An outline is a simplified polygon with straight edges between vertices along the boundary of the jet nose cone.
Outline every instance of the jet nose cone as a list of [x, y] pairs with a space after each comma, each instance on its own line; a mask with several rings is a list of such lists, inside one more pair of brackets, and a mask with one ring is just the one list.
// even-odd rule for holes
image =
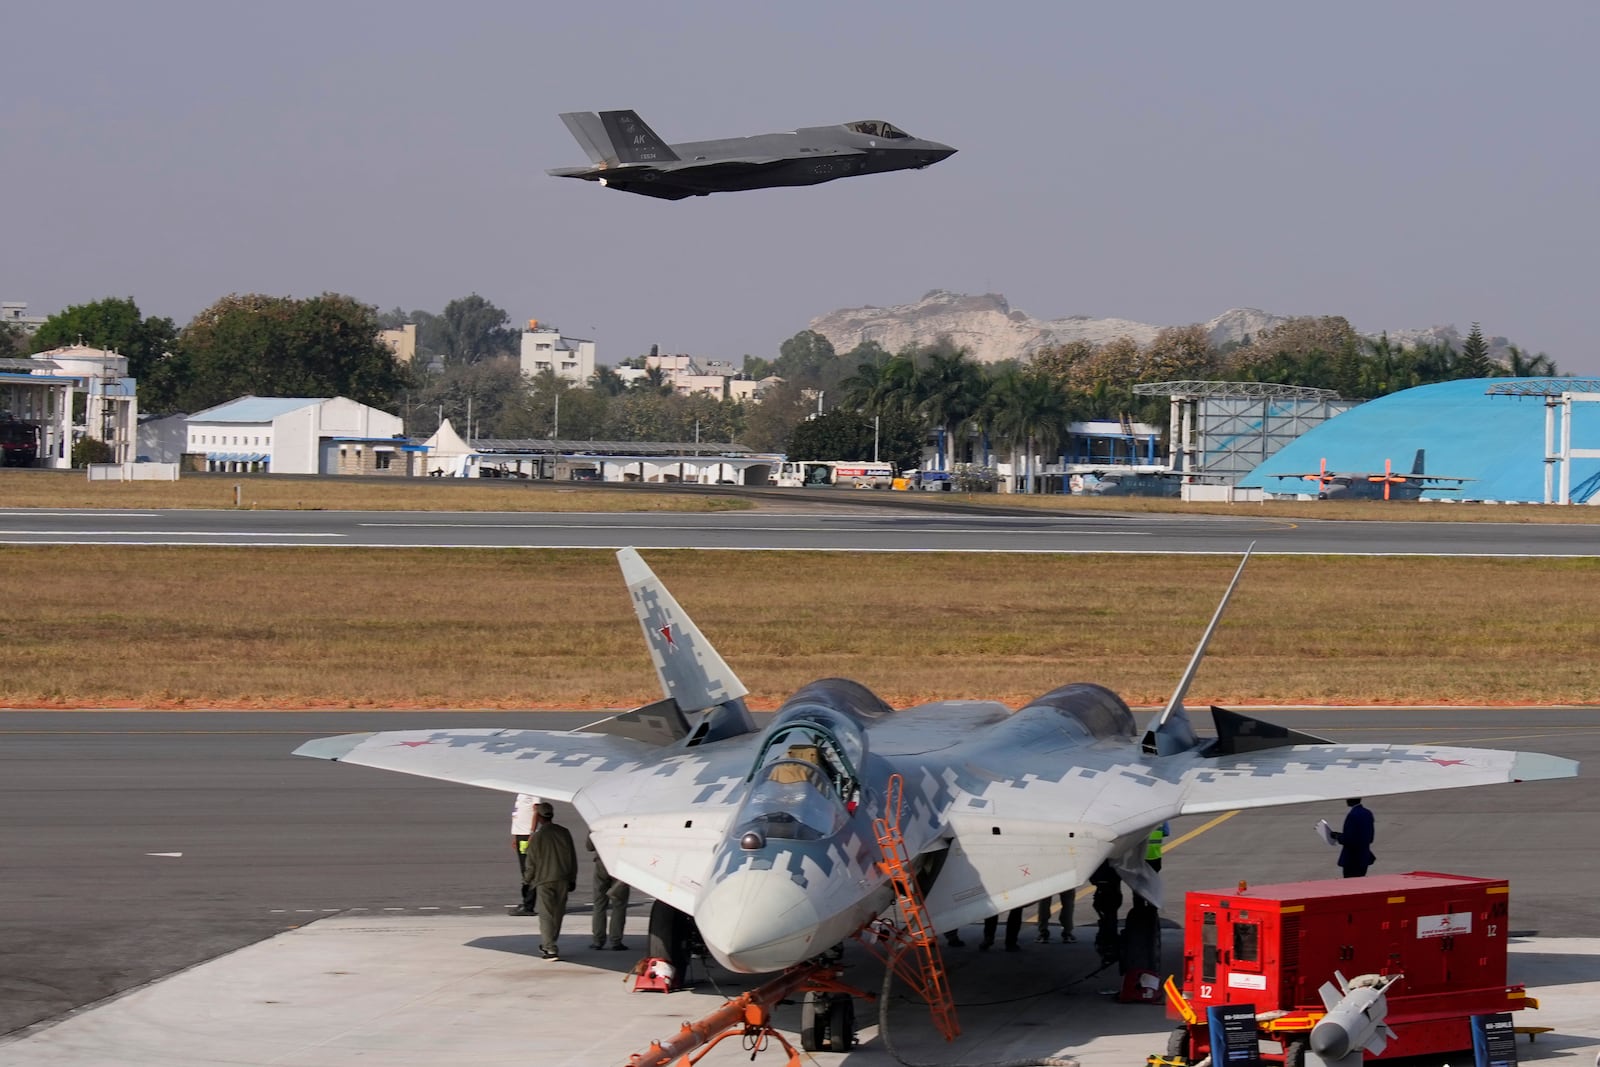
[[697, 904], [695, 917], [702, 939], [717, 961], [737, 973], [763, 973], [782, 969], [815, 955], [823, 946], [815, 946], [819, 916], [805, 889], [795, 883], [786, 870], [739, 870], [720, 881]]
[[936, 142], [930, 142], [927, 154], [931, 157], [929, 162], [936, 162], [941, 161], [957, 153], [956, 148]]

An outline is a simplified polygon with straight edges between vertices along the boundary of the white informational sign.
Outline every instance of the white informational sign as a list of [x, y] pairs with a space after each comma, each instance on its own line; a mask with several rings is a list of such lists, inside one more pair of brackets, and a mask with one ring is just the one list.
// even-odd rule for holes
[[1267, 986], [1266, 975], [1235, 972], [1230, 972], [1227, 981], [1229, 987], [1264, 991]]
[[1458, 912], [1418, 917], [1416, 929], [1418, 939], [1452, 936], [1470, 933], [1472, 928], [1472, 912]]

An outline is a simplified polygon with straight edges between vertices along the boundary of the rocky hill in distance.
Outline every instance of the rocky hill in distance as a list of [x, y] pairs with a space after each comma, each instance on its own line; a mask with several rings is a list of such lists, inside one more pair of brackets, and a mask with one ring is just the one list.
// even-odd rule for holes
[[[969, 295], [934, 289], [915, 303], [886, 307], [870, 306], [837, 310], [813, 319], [808, 328], [825, 337], [841, 355], [865, 341], [875, 341], [889, 352], [932, 343], [945, 336], [983, 364], [1027, 357], [1040, 348], [1080, 340], [1101, 344], [1126, 335], [1142, 345], [1151, 342], [1163, 326], [1122, 319], [1075, 316], [1045, 320], [1012, 308], [1001, 294]], [[1203, 324], [1214, 346], [1254, 338], [1289, 318], [1252, 308], [1230, 309]], [[1458, 346], [1462, 335], [1452, 326], [1389, 332], [1391, 342], [1415, 345], [1418, 341], [1447, 341]], [[1491, 355], [1497, 356], [1509, 342], [1504, 337], [1489, 338]]]

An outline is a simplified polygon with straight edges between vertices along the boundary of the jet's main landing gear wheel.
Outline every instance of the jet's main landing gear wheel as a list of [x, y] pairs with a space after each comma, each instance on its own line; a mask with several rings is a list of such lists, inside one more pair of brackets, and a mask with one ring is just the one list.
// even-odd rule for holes
[[846, 1052], [856, 1044], [855, 1021], [853, 1000], [849, 995], [812, 992], [805, 993], [802, 1001], [800, 1034], [802, 1050], [810, 1052], [819, 1051]]
[[651, 908], [646, 951], [647, 957], [665, 959], [671, 964], [674, 974], [673, 980], [676, 988], [687, 987], [687, 974], [691, 956], [694, 931], [690, 917], [660, 900], [656, 900]]
[[847, 1052], [855, 1043], [855, 1018], [852, 998], [844, 995], [835, 995], [829, 1013], [829, 1036], [828, 1051], [837, 1052]]

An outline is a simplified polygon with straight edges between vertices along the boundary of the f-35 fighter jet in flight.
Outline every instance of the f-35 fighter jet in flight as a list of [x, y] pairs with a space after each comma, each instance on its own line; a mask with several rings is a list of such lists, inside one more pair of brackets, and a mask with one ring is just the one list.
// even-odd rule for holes
[[1223, 611], [1220, 605], [1170, 700], [1141, 733], [1125, 701], [1097, 684], [1070, 684], [1041, 695], [1019, 711], [995, 701], [945, 700], [896, 711], [857, 682], [831, 677], [803, 687], [764, 725], [746, 711], [746, 688], [636, 551], [617, 554], [665, 699], [574, 731], [441, 728], [351, 735], [308, 741], [297, 754], [573, 803], [610, 873], [654, 897], [648, 954], [683, 964], [690, 917], [711, 955], [734, 972], [774, 972], [813, 957], [853, 934], [896, 902], [873, 823], [890, 815], [892, 775], [904, 779], [903, 840], [924, 881], [929, 928], [945, 931], [1083, 885], [1105, 860], [1145, 899], [1160, 902], [1160, 876], [1145, 861], [1150, 830], [1169, 819], [1246, 808], [1575, 776], [1576, 762], [1538, 753], [1389, 743], [1338, 744], [1229, 710], [1212, 708], [1215, 736], [1200, 736], [1182, 704]]
[[869, 120], [744, 137], [668, 145], [632, 110], [562, 113], [562, 120], [593, 161], [592, 167], [550, 169], [547, 174], [600, 182], [603, 186], [671, 201], [715, 192], [789, 186], [806, 186], [862, 174], [923, 168], [951, 156], [957, 150], [941, 143], [915, 138], [888, 122]]

